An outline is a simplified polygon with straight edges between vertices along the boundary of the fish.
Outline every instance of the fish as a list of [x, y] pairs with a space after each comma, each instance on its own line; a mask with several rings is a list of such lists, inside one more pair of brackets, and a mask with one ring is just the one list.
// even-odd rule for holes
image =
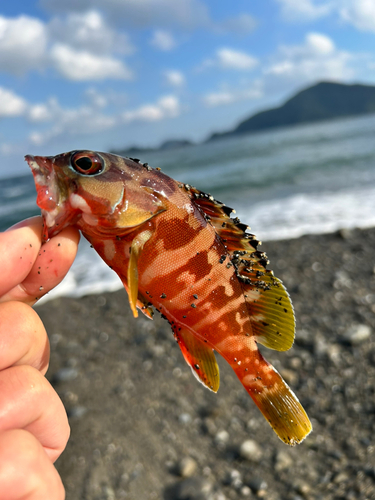
[[42, 238], [44, 243], [70, 225], [78, 228], [104, 261], [117, 273], [127, 291], [131, 310], [135, 318], [139, 310], [150, 319], [157, 310], [168, 321], [184, 358], [197, 379], [211, 391], [218, 392], [220, 377], [215, 352], [227, 361], [254, 402], [281, 440], [291, 446], [300, 443], [312, 430], [310, 420], [298, 399], [278, 372], [261, 354], [258, 344], [277, 351], [286, 351], [293, 346], [295, 331], [295, 315], [289, 295], [282, 283], [267, 267], [268, 261], [266, 254], [258, 249], [260, 242], [234, 214], [234, 210], [193, 186], [179, 182], [136, 158], [126, 158], [103, 152], [78, 150], [53, 156], [26, 156], [36, 184], [37, 199], [44, 221]]

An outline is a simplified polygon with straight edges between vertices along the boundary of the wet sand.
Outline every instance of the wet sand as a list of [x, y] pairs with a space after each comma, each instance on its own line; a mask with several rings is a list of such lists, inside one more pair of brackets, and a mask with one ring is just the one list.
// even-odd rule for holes
[[279, 440], [257, 409], [230, 368], [220, 358], [221, 386], [216, 396], [197, 382], [182, 357], [168, 324], [157, 315], [153, 322], [143, 317], [132, 319], [125, 291], [88, 296], [80, 299], [60, 298], [36, 308], [45, 323], [51, 342], [51, 363], [48, 375], [67, 408], [72, 431], [68, 447], [56, 464], [67, 490], [67, 500], [205, 500], [264, 498], [271, 500], [332, 499], [375, 499], [375, 229], [338, 232], [330, 235], [305, 236], [295, 240], [272, 242], [262, 245], [271, 260], [269, 267], [283, 280], [291, 295], [297, 316], [297, 335], [293, 348], [284, 354], [262, 348], [265, 356], [281, 373], [299, 397], [313, 422], [314, 432], [299, 446], [290, 449]]

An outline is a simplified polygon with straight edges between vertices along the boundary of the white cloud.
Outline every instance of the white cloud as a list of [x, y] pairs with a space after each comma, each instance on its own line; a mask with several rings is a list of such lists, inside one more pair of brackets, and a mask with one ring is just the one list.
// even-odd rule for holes
[[231, 69], [236, 70], [245, 71], [252, 70], [258, 63], [257, 59], [250, 55], [244, 52], [238, 51], [229, 48], [225, 48], [218, 49], [214, 58], [205, 60], [199, 69], [203, 69], [209, 67], [218, 67], [225, 70]]
[[91, 9], [101, 9], [114, 20], [120, 22], [122, 26], [141, 27], [159, 26], [164, 28], [169, 27], [183, 27], [188, 29], [209, 24], [210, 20], [207, 7], [202, 1], [196, 0], [97, 0], [51, 0], [40, 0], [40, 4], [44, 7], [56, 11], [63, 12], [76, 11], [81, 12]]
[[83, 13], [71, 13], [67, 16], [63, 18], [59, 17], [54, 18], [49, 24], [49, 30], [51, 38], [60, 42], [71, 46], [77, 49], [84, 50], [97, 54], [106, 54], [112, 51], [119, 52], [123, 54], [130, 54], [135, 51], [126, 34], [117, 32], [106, 23], [101, 13], [95, 10], [91, 10]]
[[75, 81], [82, 81], [112, 79], [121, 79], [128, 80], [132, 78], [133, 74], [121, 60], [108, 56], [98, 56], [86, 51], [79, 51], [72, 48], [67, 45], [57, 44], [51, 49], [51, 59], [54, 66], [61, 75], [68, 79]]
[[305, 42], [299, 46], [281, 46], [274, 58], [276, 61], [264, 69], [264, 74], [272, 77], [276, 77], [292, 81], [296, 83], [316, 81], [320, 79], [339, 80], [346, 80], [352, 77], [354, 73], [349, 64], [353, 57], [347, 52], [338, 50], [332, 40], [325, 35], [318, 33], [308, 33], [305, 38]]
[[176, 43], [172, 35], [168, 31], [162, 30], [155, 30], [152, 38], [149, 43], [157, 49], [163, 51], [169, 51], [175, 48], [176, 47]]
[[164, 96], [159, 99], [156, 104], [149, 104], [143, 105], [133, 110], [124, 112], [122, 116], [124, 123], [130, 123], [135, 121], [148, 122], [160, 121], [164, 119], [177, 117], [181, 112], [179, 100], [173, 94], [168, 96]]
[[51, 122], [52, 126], [39, 130], [35, 130], [30, 133], [29, 138], [30, 142], [36, 145], [42, 145], [57, 137], [64, 136], [74, 136], [85, 135], [104, 131], [112, 128], [119, 123], [118, 116], [112, 116], [102, 113], [97, 107], [85, 105], [75, 108], [62, 108], [56, 99], [51, 99], [45, 104], [31, 106], [28, 115], [29, 119], [35, 122], [42, 121]]
[[312, 21], [321, 17], [328, 15], [332, 10], [334, 6], [332, 2], [324, 2], [316, 3], [312, 0], [276, 0], [281, 6], [282, 16], [286, 19], [290, 21]]
[[86, 95], [89, 100], [90, 103], [95, 107], [99, 108], [103, 108], [107, 106], [108, 102], [108, 98], [105, 96], [101, 94], [94, 88], [88, 88], [86, 91]]
[[375, 4], [374, 0], [347, 0], [342, 3], [344, 4], [340, 10], [341, 17], [344, 21], [353, 25], [360, 31], [370, 31], [375, 32]]
[[11, 90], [0, 87], [0, 117], [12, 117], [19, 116], [24, 114], [27, 108], [27, 102], [21, 97], [17, 95]]
[[17, 75], [21, 75], [32, 69], [37, 68], [43, 63], [45, 55], [47, 40], [47, 34], [45, 25], [38, 19], [23, 15], [16, 18], [7, 18], [0, 15], [0, 70], [9, 72]]
[[218, 32], [230, 32], [235, 34], [246, 35], [254, 30], [256, 23], [255, 19], [248, 13], [243, 13], [216, 23], [211, 17], [205, 0], [63, 0], [40, 0], [40, 5], [45, 8], [57, 12], [85, 12], [89, 10], [101, 10], [114, 22], [126, 27], [137, 28], [152, 28], [156, 26], [160, 29], [184, 29], [189, 30], [201, 27]]
[[165, 80], [168, 85], [176, 87], [180, 87], [185, 84], [185, 78], [182, 72], [175, 70], [168, 70], [164, 72], [164, 76]]
[[31, 105], [28, 110], [28, 119], [32, 122], [37, 123], [49, 121], [51, 120], [53, 116], [49, 105], [43, 104], [34, 104], [36, 105]]
[[122, 79], [127, 80], [132, 78], [132, 73], [123, 60], [113, 56], [113, 51], [123, 55], [134, 51], [126, 35], [111, 29], [106, 25], [101, 15], [94, 10], [83, 14], [72, 14], [63, 19], [54, 18], [50, 24], [45, 24], [41, 20], [26, 16], [20, 16], [16, 18], [7, 18], [0, 15], [0, 70], [17, 75], [22, 75], [31, 70], [41, 71], [52, 66], [63, 76], [68, 79], [77, 81], [115, 79]]
[[206, 94], [203, 98], [203, 101], [206, 107], [216, 107], [231, 104], [235, 102], [246, 100], [254, 99], [258, 99], [263, 96], [263, 92], [262, 85], [260, 81], [256, 81], [251, 87], [247, 88], [233, 89], [225, 88], [222, 90]]

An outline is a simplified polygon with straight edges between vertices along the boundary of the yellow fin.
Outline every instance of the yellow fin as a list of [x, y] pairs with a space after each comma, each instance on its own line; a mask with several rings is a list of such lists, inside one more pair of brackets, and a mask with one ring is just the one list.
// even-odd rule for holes
[[287, 444], [293, 446], [300, 443], [312, 430], [312, 426], [306, 413], [298, 399], [275, 369], [274, 374], [278, 380], [270, 388], [259, 391], [253, 390], [249, 391], [251, 397], [280, 439]]
[[174, 335], [177, 339], [183, 355], [186, 361], [190, 366], [195, 377], [211, 391], [215, 392], [219, 389], [220, 381], [219, 368], [213, 350], [206, 344], [197, 338], [190, 332], [186, 330], [182, 330]]
[[294, 339], [295, 327], [295, 323], [294, 310], [288, 294], [281, 281], [274, 277], [270, 271], [265, 270], [262, 279], [266, 286], [257, 290], [254, 286], [252, 291], [249, 288], [244, 292], [250, 316], [252, 328], [256, 341], [268, 348], [280, 351], [285, 351], [292, 347]]
[[151, 231], [146, 230], [136, 236], [132, 241], [130, 257], [128, 267], [127, 280], [127, 284], [130, 307], [131, 307], [134, 317], [138, 317], [137, 305], [138, 293], [138, 267], [137, 265], [139, 257], [145, 243], [148, 241], [152, 234]]

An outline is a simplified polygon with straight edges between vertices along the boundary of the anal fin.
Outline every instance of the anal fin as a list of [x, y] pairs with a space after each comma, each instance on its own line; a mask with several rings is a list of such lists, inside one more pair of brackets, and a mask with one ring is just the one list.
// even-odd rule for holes
[[175, 334], [175, 336], [178, 342], [183, 355], [186, 361], [191, 368], [195, 377], [209, 389], [214, 392], [217, 392], [220, 383], [219, 368], [212, 348], [200, 340], [187, 330], [182, 330]]

